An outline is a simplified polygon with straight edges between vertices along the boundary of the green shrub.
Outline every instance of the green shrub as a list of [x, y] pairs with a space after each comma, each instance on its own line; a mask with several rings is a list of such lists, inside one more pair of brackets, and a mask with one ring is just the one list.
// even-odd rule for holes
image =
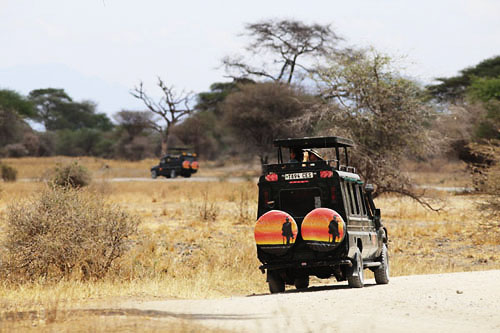
[[1, 174], [2, 179], [7, 182], [12, 182], [16, 181], [17, 177], [17, 170], [14, 168], [8, 165], [4, 164], [0, 164]]
[[73, 162], [73, 163], [61, 166], [60, 165], [55, 167], [50, 178], [50, 184], [62, 187], [80, 188], [89, 185], [91, 181], [91, 177], [88, 169], [81, 165], [77, 162]]
[[98, 194], [80, 189], [56, 187], [47, 187], [39, 197], [26, 200], [8, 208], [6, 222], [6, 236], [2, 245], [4, 249], [0, 279], [21, 282], [40, 280], [53, 281], [68, 277], [83, 279], [98, 279], [103, 277], [113, 268], [118, 269], [116, 262], [128, 249], [128, 237], [136, 232], [138, 218], [130, 215], [119, 208], [106, 203]]

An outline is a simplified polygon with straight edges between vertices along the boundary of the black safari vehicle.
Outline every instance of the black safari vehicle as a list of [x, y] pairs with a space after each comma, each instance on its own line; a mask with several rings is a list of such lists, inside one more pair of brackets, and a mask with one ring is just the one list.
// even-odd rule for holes
[[164, 176], [167, 178], [174, 178], [178, 175], [185, 177], [191, 177], [191, 175], [197, 172], [199, 166], [196, 153], [189, 153], [186, 148], [172, 148], [165, 156], [161, 158], [159, 164], [151, 168], [151, 176], [154, 180], [159, 176]]
[[[353, 141], [338, 137], [307, 137], [275, 140], [274, 144], [278, 149], [278, 163], [264, 165], [263, 172], [259, 180], [258, 217], [255, 228], [255, 236], [258, 258], [262, 263], [260, 270], [264, 273], [267, 269], [267, 280], [271, 293], [283, 292], [286, 284], [295, 285], [296, 289], [308, 288], [310, 275], [325, 279], [333, 276], [339, 281], [347, 280], [350, 287], [359, 288], [364, 286], [364, 268], [372, 269], [377, 284], [387, 284], [389, 280], [389, 261], [387, 247], [387, 231], [381, 222], [380, 210], [375, 207], [372, 197], [373, 186], [364, 184], [353, 167], [349, 165], [348, 148], [353, 146]], [[313, 148], [329, 148], [334, 159], [323, 159]], [[284, 161], [283, 152], [291, 156]]]

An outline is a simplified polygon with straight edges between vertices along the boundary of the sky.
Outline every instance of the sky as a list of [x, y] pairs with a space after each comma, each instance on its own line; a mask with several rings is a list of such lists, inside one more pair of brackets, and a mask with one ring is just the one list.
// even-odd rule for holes
[[152, 96], [162, 96], [155, 85], [158, 76], [181, 91], [201, 92], [208, 91], [211, 83], [228, 80], [220, 64], [223, 57], [229, 55], [244, 54], [245, 38], [241, 36], [245, 24], [267, 19], [294, 19], [309, 23], [330, 24], [334, 31], [345, 39], [345, 44], [363, 47], [372, 46], [399, 59], [405, 73], [425, 84], [432, 83], [435, 78], [457, 75], [459, 70], [472, 66], [489, 57], [500, 55], [500, 0], [360, 0], [356, 1], [318, 0], [254, 0], [250, 1], [200, 0], [0, 0], [0, 89], [13, 89], [25, 95], [34, 89], [51, 87], [65, 89], [72, 98], [78, 101], [91, 100], [97, 103], [99, 111], [110, 115], [123, 109], [132, 110], [144, 109], [142, 103], [131, 96], [130, 91], [141, 81]]

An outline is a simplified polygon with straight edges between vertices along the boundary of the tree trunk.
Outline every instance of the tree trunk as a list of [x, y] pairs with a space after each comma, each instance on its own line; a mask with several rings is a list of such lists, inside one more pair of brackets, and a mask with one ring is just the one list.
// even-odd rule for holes
[[169, 126], [167, 126], [167, 127], [162, 135], [161, 148], [161, 155], [163, 156], [167, 154], [168, 147], [169, 131]]

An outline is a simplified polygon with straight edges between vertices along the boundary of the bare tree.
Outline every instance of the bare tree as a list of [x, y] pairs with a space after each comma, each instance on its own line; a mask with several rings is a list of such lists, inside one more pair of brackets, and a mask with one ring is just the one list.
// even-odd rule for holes
[[151, 122], [151, 127], [162, 135], [162, 154], [166, 153], [168, 146], [168, 142], [170, 131], [176, 123], [185, 116], [190, 115], [193, 111], [189, 105], [193, 96], [191, 92], [177, 92], [173, 86], [167, 86], [159, 76], [157, 86], [163, 91], [163, 96], [157, 101], [156, 101], [148, 95], [144, 89], [142, 82], [131, 91], [132, 96], [143, 101], [148, 110], [161, 118], [166, 124], [162, 126], [155, 122]]
[[[263, 78], [290, 83], [299, 68], [305, 71], [310, 71], [304, 64], [299, 63], [299, 58], [322, 56], [335, 52], [335, 47], [340, 38], [331, 29], [329, 25], [321, 25], [317, 24], [307, 25], [302, 22], [293, 20], [267, 20], [257, 23], [245, 25], [246, 33], [242, 34], [249, 36], [252, 40], [246, 49], [253, 55], [259, 55], [263, 59], [266, 53], [270, 53], [273, 58], [271, 67], [265, 63], [256, 67], [250, 64], [242, 57], [227, 57], [223, 58], [223, 64], [230, 77], [236, 78], [243, 77]], [[235, 71], [236, 75], [231, 73]]]

